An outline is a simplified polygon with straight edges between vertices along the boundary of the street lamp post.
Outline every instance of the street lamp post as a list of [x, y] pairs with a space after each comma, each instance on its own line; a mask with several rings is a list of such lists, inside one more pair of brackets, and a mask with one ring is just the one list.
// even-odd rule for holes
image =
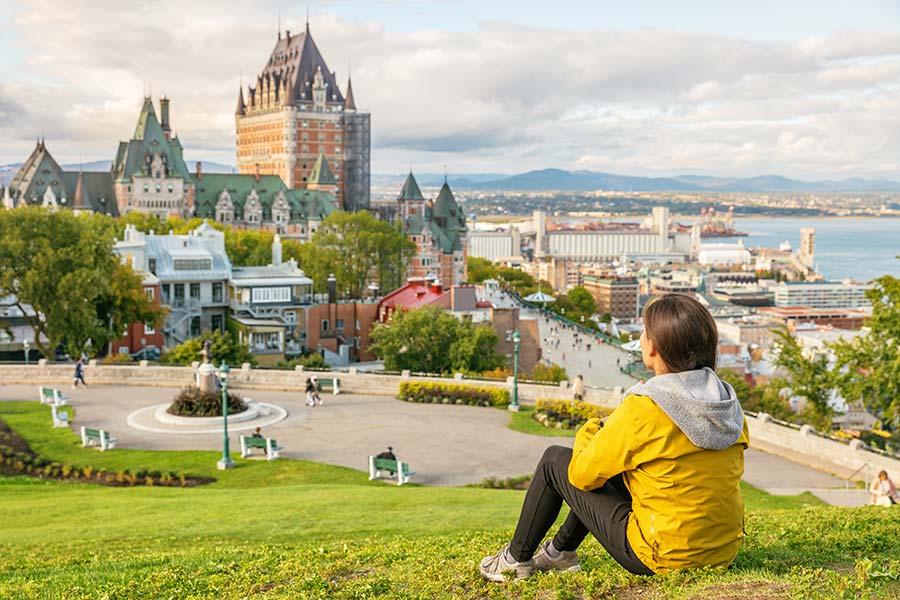
[[24, 341], [23, 339], [23, 345], [25, 356], [25, 360], [26, 366], [29, 366], [29, 358], [30, 344], [29, 340], [25, 339]]
[[514, 345], [513, 362], [513, 385], [511, 402], [508, 406], [509, 411], [518, 412], [520, 408], [518, 400], [518, 387], [517, 383], [518, 373], [518, 365], [519, 345], [521, 338], [519, 331], [515, 331], [512, 336], [512, 340]]
[[217, 466], [218, 470], [225, 470], [234, 468], [235, 464], [230, 457], [229, 446], [229, 441], [227, 425], [228, 409], [228, 397], [227, 386], [230, 369], [223, 359], [219, 370], [222, 392], [223, 435], [223, 453], [222, 458], [218, 461]]

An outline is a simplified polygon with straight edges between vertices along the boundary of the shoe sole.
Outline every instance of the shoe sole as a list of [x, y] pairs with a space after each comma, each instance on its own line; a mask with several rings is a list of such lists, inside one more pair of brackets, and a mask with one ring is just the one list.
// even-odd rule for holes
[[481, 575], [487, 580], [498, 583], [503, 583], [507, 581], [507, 577], [504, 576], [504, 573], [515, 573], [515, 577], [511, 578], [514, 580], [524, 579], [532, 575], [534, 571], [530, 571], [523, 575], [518, 572], [518, 570], [512, 569], [499, 573], [489, 572], [481, 568], [480, 571]]

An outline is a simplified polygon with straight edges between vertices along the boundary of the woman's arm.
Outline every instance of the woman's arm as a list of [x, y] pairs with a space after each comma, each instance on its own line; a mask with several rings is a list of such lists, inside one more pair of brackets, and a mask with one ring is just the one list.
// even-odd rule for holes
[[645, 430], [638, 418], [639, 411], [635, 407], [637, 401], [627, 396], [622, 404], [601, 424], [599, 419], [591, 419], [578, 431], [573, 449], [573, 456], [568, 469], [569, 480], [575, 487], [587, 491], [599, 488], [610, 478], [618, 474], [636, 467], [635, 457], [644, 443], [643, 437]]

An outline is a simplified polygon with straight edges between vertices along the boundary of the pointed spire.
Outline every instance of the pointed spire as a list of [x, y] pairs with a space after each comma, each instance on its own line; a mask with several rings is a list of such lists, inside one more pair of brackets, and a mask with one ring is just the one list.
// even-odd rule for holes
[[318, 190], [327, 191], [325, 188], [336, 186], [337, 182], [335, 178], [328, 162], [324, 154], [320, 152], [318, 156], [315, 164], [307, 182], [307, 188], [311, 190]]
[[309, 4], [307, 4], [306, 11], [306, 34], [310, 34], [309, 21]]
[[244, 100], [242, 85], [239, 89], [239, 96], [235, 115], [241, 115], [245, 114], [246, 106]]
[[71, 206], [72, 210], [90, 210], [90, 203], [84, 177], [83, 171], [79, 171], [73, 202]]
[[348, 76], [347, 92], [345, 96], [344, 109], [347, 110], [351, 110], [355, 111], [356, 107], [352, 89], [352, 79]]
[[425, 201], [411, 169], [410, 168], [410, 173], [405, 181], [398, 197], [398, 201]]

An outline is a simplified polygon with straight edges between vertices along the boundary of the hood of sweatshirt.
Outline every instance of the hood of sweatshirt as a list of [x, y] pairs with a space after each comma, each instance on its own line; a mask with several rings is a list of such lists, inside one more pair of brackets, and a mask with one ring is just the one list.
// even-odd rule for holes
[[720, 380], [713, 370], [704, 368], [696, 370], [658, 375], [643, 383], [631, 387], [626, 393], [650, 397], [672, 420], [694, 445], [704, 449], [721, 450], [730, 447], [740, 438], [743, 428], [743, 412], [732, 385]]

